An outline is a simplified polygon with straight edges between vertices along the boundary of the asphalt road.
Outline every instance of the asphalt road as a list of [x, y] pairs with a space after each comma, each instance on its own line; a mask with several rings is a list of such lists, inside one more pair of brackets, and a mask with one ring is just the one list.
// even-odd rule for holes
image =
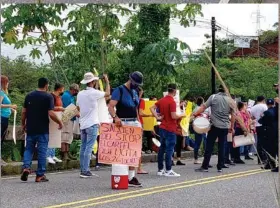
[[[48, 208], [71, 207], [79, 208], [86, 207], [94, 207], [107, 208], [111, 207], [130, 208], [142, 207], [181, 208], [189, 207], [200, 208], [254, 208], [278, 208], [274, 194], [277, 181], [277, 174], [266, 171], [262, 171], [255, 161], [251, 161], [244, 165], [233, 166], [229, 169], [224, 169], [224, 173], [218, 173], [215, 168], [210, 169], [209, 173], [197, 173], [193, 170], [199, 166], [192, 164], [192, 160], [187, 160], [187, 166], [174, 167], [174, 170], [182, 175], [178, 178], [169, 178], [156, 176], [156, 163], [145, 164], [144, 168], [149, 171], [149, 175], [139, 175], [139, 178], [143, 184], [144, 188], [130, 188], [124, 191], [111, 190], [110, 185], [110, 177], [111, 173], [109, 168], [94, 172], [100, 176], [87, 179], [80, 179], [78, 171], [51, 174], [47, 174], [51, 182], [45, 183], [34, 183], [34, 177], [30, 177], [29, 182], [25, 183], [20, 182], [19, 177], [3, 178], [1, 186], [1, 208], [34, 208], [43, 207]], [[215, 156], [212, 160], [213, 166], [215, 163]]]

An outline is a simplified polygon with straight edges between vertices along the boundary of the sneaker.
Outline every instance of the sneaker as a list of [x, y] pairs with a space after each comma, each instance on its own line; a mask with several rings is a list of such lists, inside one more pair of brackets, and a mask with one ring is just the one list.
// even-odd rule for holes
[[179, 159], [176, 164], [176, 165], [181, 166], [187, 165], [184, 163], [182, 163]]
[[100, 170], [100, 166], [96, 165], [98, 166], [95, 166], [95, 171], [99, 171]]
[[136, 177], [133, 177], [129, 182], [129, 186], [132, 187], [142, 187], [142, 185], [138, 180]]
[[48, 178], [44, 175], [42, 176], [36, 176], [35, 182], [48, 182], [49, 180], [50, 179], [46, 179]]
[[213, 168], [213, 166], [212, 165], [208, 165], [208, 168]]
[[81, 178], [89, 178], [93, 176], [93, 174], [89, 171], [87, 172], [81, 172], [80, 175]]
[[202, 164], [202, 162], [197, 160], [194, 160], [194, 164]]
[[208, 169], [206, 169], [202, 167], [201, 167], [197, 169], [195, 169], [195, 172], [208, 172]]
[[222, 172], [222, 168], [218, 166], [217, 165], [217, 170], [218, 172]]
[[91, 156], [91, 160], [95, 160], [96, 158], [96, 157], [93, 153]]
[[277, 167], [273, 169], [272, 168], [271, 172], [279, 172], [279, 167]]
[[146, 153], [147, 154], [151, 154], [152, 153], [151, 150], [147, 150]]
[[21, 181], [25, 181], [24, 182], [28, 180], [28, 177], [31, 172], [31, 170], [29, 169], [24, 169], [21, 176]]
[[234, 163], [237, 164], [245, 164], [245, 162], [244, 161], [240, 159], [241, 160], [235, 160]]
[[245, 156], [245, 160], [255, 160], [249, 156]]
[[165, 175], [165, 171], [163, 170], [159, 170], [157, 173], [158, 176], [164, 176]]
[[190, 146], [186, 146], [184, 149], [187, 151], [193, 151], [195, 150], [191, 147]]
[[229, 160], [224, 163], [230, 165], [235, 166], [235, 163], [233, 161]]
[[56, 164], [56, 163], [53, 158], [49, 157], [47, 157], [47, 162], [51, 164]]
[[56, 162], [61, 163], [63, 161], [59, 159], [60, 158], [55, 157], [51, 158]]
[[168, 171], [166, 171], [164, 175], [164, 176], [169, 177], [180, 177], [180, 174], [178, 174], [172, 170]]

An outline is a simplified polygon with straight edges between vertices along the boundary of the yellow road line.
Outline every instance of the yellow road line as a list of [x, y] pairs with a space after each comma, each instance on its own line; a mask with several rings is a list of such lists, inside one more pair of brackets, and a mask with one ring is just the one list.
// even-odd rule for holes
[[87, 207], [92, 206], [103, 204], [120, 201], [127, 199], [135, 198], [153, 194], [166, 192], [168, 191], [172, 191], [185, 188], [190, 187], [207, 184], [225, 180], [233, 179], [243, 177], [252, 175], [264, 172], [266, 172], [269, 170], [265, 171], [261, 170], [259, 171], [250, 173], [239, 175], [227, 177], [219, 179], [215, 179], [207, 181], [190, 184], [176, 187], [169, 188], [143, 193], [138, 194], [134, 195], [126, 196], [109, 200], [105, 201], [95, 202], [96, 203], [87, 204], [75, 207], [73, 208], [83, 208]]
[[255, 172], [259, 172], [261, 170], [259, 169], [253, 169], [255, 170], [251, 170], [234, 173], [221, 175], [212, 177], [204, 178], [188, 181], [164, 185], [141, 189], [133, 191], [127, 191], [115, 194], [111, 194], [99, 197], [96, 197], [91, 199], [83, 200], [72, 202], [56, 205], [45, 207], [46, 208], [57, 208], [69, 206], [83, 203], [95, 201], [99, 200], [113, 197], [117, 197], [134, 193], [137, 193], [146, 191], [153, 190], [161, 188], [165, 188], [178, 185], [194, 183], [202, 181], [207, 181], [207, 180], [223, 178], [237, 175]]

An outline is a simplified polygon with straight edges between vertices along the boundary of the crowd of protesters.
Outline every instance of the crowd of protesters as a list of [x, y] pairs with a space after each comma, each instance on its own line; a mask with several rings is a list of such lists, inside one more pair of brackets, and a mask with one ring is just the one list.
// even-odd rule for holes
[[[168, 84], [167, 89], [168, 94], [159, 100], [154, 95], [149, 99], [156, 104], [150, 108], [151, 114], [144, 114], [145, 104], [143, 97], [143, 75], [139, 72], [134, 72], [130, 74], [127, 82], [111, 91], [107, 75], [102, 76], [106, 86], [105, 92], [98, 89], [99, 77], [88, 71], [81, 82], [86, 88], [80, 91], [79, 84], [72, 84], [68, 90], [64, 93], [64, 85], [57, 83], [54, 87], [54, 91], [49, 94], [49, 80], [45, 78], [38, 79], [38, 89], [28, 94], [25, 99], [22, 112], [22, 128], [26, 134], [26, 143], [23, 162], [22, 181], [27, 181], [31, 170], [31, 165], [35, 147], [37, 147], [38, 157], [38, 165], [35, 182], [48, 182], [46, 175], [46, 162], [53, 164], [76, 159], [71, 155], [69, 150], [73, 139], [73, 128], [75, 119], [79, 120], [81, 139], [80, 158], [80, 178], [86, 178], [94, 176], [90, 170], [90, 162], [94, 145], [98, 138], [100, 122], [98, 118], [98, 100], [102, 98], [106, 99], [110, 117], [117, 127], [124, 125], [143, 127], [143, 117], [155, 117], [158, 122], [153, 131], [143, 131], [143, 137], [147, 141], [142, 153], [150, 154], [156, 151], [153, 146], [152, 138], [157, 138], [161, 144], [158, 150], [158, 176], [177, 177], [181, 175], [173, 171], [171, 166], [178, 165], [185, 165], [181, 160], [181, 151], [194, 151], [194, 164], [202, 164], [194, 171], [207, 172], [211, 168], [210, 161], [216, 141], [218, 148], [218, 158], [217, 169], [219, 173], [230, 165], [245, 164], [243, 160], [254, 160], [253, 155], [258, 155], [258, 164], [264, 164], [263, 168], [277, 172], [278, 168], [275, 161], [278, 154], [278, 107], [279, 99], [267, 99], [263, 96], [258, 96], [255, 105], [249, 107], [246, 101], [236, 102], [237, 109], [232, 108], [231, 100], [225, 92], [224, 88], [220, 86], [217, 94], [210, 96], [205, 103], [202, 97], [197, 96], [191, 117], [193, 119], [205, 113], [211, 121], [211, 127], [208, 133], [196, 133], [191, 127], [186, 137], [183, 133], [180, 121], [187, 116], [184, 111], [188, 101], [181, 101], [180, 105], [181, 113], [177, 113], [177, 107], [174, 98], [178, 90], [176, 84]], [[9, 79], [5, 76], [1, 76], [1, 145], [7, 133], [10, 114], [18, 108], [12, 103], [8, 96]], [[48, 148], [49, 136], [49, 123], [50, 119], [57, 123], [58, 127], [62, 132], [60, 156], [56, 156], [56, 149]], [[228, 140], [229, 134], [233, 137], [244, 135], [253, 134], [256, 140], [255, 144], [242, 147], [234, 147], [232, 140]], [[69, 104], [75, 104], [80, 112], [70, 121], [64, 124], [55, 112], [59, 111], [63, 112]], [[136, 172], [135, 167], [129, 167], [129, 186], [142, 186], [135, 175], [140, 174], [149, 174], [141, 168], [141, 158]], [[199, 154], [202, 145], [204, 152], [203, 161], [199, 161]], [[190, 139], [190, 133], [194, 134], [194, 138]], [[278, 85], [274, 85], [276, 91], [278, 92]], [[6, 163], [2, 159], [1, 166]], [[99, 165], [97, 156], [97, 167]], [[245, 159], [241, 159], [242, 154]]]

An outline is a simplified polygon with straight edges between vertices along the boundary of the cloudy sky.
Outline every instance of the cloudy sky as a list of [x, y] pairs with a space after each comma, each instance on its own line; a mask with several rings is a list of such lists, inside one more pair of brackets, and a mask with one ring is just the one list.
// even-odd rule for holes
[[[179, 25], [178, 20], [172, 20], [170, 27], [171, 37], [176, 37], [190, 45], [191, 49], [194, 51], [202, 47], [202, 45], [205, 41], [204, 34], [211, 34], [211, 24], [210, 26], [211, 17], [215, 17], [218, 24], [219, 24], [226, 28], [231, 32], [238, 35], [249, 36], [255, 36], [257, 27], [255, 21], [256, 23], [256, 12], [258, 8], [258, 4], [203, 4], [202, 9], [204, 17], [197, 17], [197, 27], [193, 27], [185, 28]], [[260, 28], [263, 30], [273, 29], [272, 27], [275, 22], [278, 22], [278, 4], [263, 4], [259, 5], [260, 13], [264, 18], [260, 19]], [[29, 53], [32, 48], [31, 46], [25, 47], [24, 49], [18, 50], [14, 49], [13, 47], [2, 43], [1, 48], [1, 55], [9, 57], [13, 59], [20, 55], [25, 55], [28, 57]], [[40, 50], [42, 50], [43, 57], [34, 61], [38, 63], [44, 62], [45, 63], [49, 62], [49, 56], [44, 54], [46, 49], [44, 47], [40, 47]], [[217, 37], [226, 37], [227, 31], [223, 29], [217, 32]], [[120, 22], [124, 25], [128, 18], [122, 18]]]

